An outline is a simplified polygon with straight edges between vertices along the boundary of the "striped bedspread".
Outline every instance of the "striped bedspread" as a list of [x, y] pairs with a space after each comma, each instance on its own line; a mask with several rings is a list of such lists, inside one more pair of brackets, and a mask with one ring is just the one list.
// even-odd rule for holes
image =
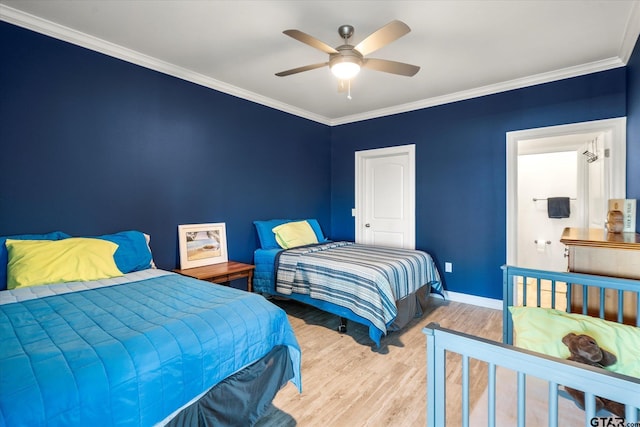
[[287, 295], [294, 293], [307, 294], [311, 297], [348, 308], [356, 314], [372, 322], [375, 327], [386, 333], [386, 327], [396, 318], [397, 310], [395, 302], [413, 293], [424, 285], [431, 285], [437, 293], [441, 291], [440, 277], [430, 255], [422, 251], [392, 248], [377, 247], [347, 242], [333, 242], [311, 246], [300, 247], [281, 252], [276, 262], [276, 292]]

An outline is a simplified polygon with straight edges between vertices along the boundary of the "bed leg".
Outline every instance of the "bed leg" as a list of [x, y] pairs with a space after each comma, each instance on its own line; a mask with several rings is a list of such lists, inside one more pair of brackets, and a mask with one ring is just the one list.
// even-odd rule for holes
[[340, 317], [340, 323], [337, 329], [339, 333], [346, 333], [347, 331], [347, 319], [343, 317]]

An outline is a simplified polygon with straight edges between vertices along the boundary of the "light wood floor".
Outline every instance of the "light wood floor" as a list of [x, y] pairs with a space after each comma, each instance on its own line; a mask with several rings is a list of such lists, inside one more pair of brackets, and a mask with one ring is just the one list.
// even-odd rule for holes
[[[430, 322], [436, 322], [445, 327], [494, 340], [501, 341], [502, 326], [501, 311], [446, 301], [436, 297], [430, 299], [430, 306], [422, 317], [414, 320], [401, 331], [392, 333], [383, 339], [381, 346], [378, 350], [368, 336], [368, 330], [363, 326], [350, 322], [346, 334], [337, 333], [338, 317], [295, 302], [283, 301], [275, 302], [287, 311], [302, 351], [302, 377], [303, 391], [301, 395], [290, 382], [278, 394], [273, 403], [276, 409], [267, 423], [259, 423], [260, 427], [323, 426], [426, 426], [426, 339], [421, 330]], [[460, 361], [450, 354], [447, 377], [452, 386], [447, 389], [447, 425], [460, 425], [459, 391], [454, 384], [459, 384]], [[470, 392], [472, 405], [486, 387], [486, 375], [481, 374], [478, 381], [472, 383]], [[470, 363], [471, 372], [481, 371], [484, 367]]]

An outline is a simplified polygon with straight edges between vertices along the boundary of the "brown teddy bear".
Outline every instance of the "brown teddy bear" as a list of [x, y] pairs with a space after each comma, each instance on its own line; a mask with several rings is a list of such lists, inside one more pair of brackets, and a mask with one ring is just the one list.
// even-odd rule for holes
[[[615, 364], [618, 361], [615, 355], [601, 348], [593, 338], [587, 335], [577, 335], [573, 333], [569, 333], [563, 337], [562, 342], [569, 348], [571, 355], [568, 359], [574, 361], [601, 368]], [[625, 415], [625, 406], [617, 402], [596, 396], [595, 399], [596, 407], [596, 411], [604, 409], [619, 417], [624, 419]], [[584, 392], [564, 386], [565, 390], [572, 396], [578, 406], [584, 410]]]

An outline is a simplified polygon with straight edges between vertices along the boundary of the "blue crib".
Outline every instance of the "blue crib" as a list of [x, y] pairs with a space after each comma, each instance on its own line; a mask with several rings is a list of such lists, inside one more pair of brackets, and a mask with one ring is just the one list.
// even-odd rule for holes
[[[462, 410], [461, 417], [463, 426], [468, 426], [470, 421], [469, 400], [470, 369], [469, 361], [474, 359], [486, 363], [488, 373], [486, 425], [495, 427], [497, 418], [496, 409], [496, 367], [512, 371], [517, 378], [517, 405], [513, 408], [518, 426], [526, 426], [526, 383], [528, 375], [548, 382], [547, 426], [558, 426], [560, 416], [558, 402], [565, 393], [561, 386], [567, 386], [585, 392], [584, 426], [599, 425], [609, 413], [596, 412], [596, 395], [625, 405], [625, 419], [609, 418], [610, 425], [638, 425], [638, 409], [640, 405], [640, 379], [513, 346], [514, 325], [509, 307], [515, 305], [532, 305], [540, 307], [546, 304], [548, 308], [568, 312], [576, 312], [618, 323], [629, 322], [628, 316], [623, 316], [623, 309], [634, 308], [636, 315], [633, 323], [637, 328], [640, 324], [640, 281], [635, 280], [571, 273], [552, 272], [506, 266], [503, 270], [504, 297], [503, 302], [503, 343], [496, 342], [443, 328], [433, 322], [423, 329], [427, 339], [427, 426], [446, 426], [446, 353], [451, 352], [461, 355], [462, 383], [461, 390]], [[557, 297], [557, 288], [562, 288], [565, 293], [561, 299]], [[612, 306], [612, 301], [617, 309], [613, 313], [605, 308]], [[550, 294], [544, 303], [543, 292]]]

